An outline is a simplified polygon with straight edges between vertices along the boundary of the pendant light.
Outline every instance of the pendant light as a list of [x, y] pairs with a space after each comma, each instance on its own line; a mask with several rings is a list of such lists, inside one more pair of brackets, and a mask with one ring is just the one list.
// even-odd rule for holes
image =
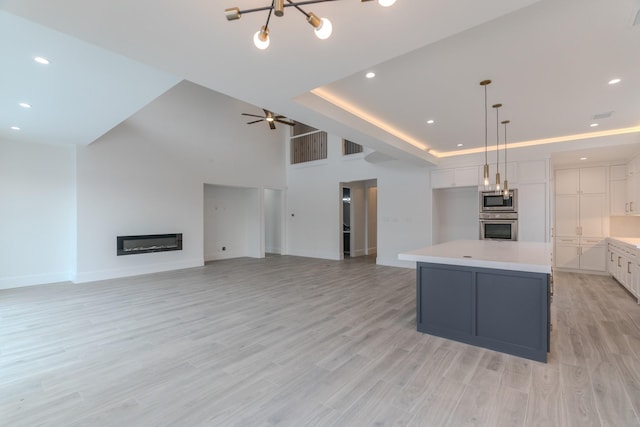
[[490, 175], [489, 170], [488, 158], [487, 156], [488, 148], [487, 135], [488, 137], [487, 124], [487, 87], [491, 82], [491, 80], [484, 80], [480, 82], [480, 85], [484, 87], [484, 101], [485, 123], [485, 138], [484, 136], [485, 144], [485, 154], [484, 175], [483, 173], [484, 179], [484, 183], [485, 189], [488, 188], [490, 183], [489, 178]]
[[502, 107], [502, 104], [494, 104], [493, 107], [496, 111], [496, 156], [497, 160], [496, 165], [497, 165], [496, 180], [496, 189], [495, 187], [496, 194], [501, 194], [501, 179], [499, 169], [500, 171], [499, 150], [499, 108]]
[[508, 182], [507, 177], [507, 124], [511, 122], [508, 120], [506, 120], [501, 122], [504, 126], [504, 155], [505, 171], [505, 175], [503, 193], [503, 199], [508, 200], [510, 195], [509, 192]]

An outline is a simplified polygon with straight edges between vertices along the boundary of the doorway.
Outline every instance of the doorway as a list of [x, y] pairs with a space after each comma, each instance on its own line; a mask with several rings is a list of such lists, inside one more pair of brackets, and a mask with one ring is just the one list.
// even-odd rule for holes
[[284, 254], [284, 249], [283, 245], [284, 239], [284, 228], [283, 224], [284, 212], [284, 198], [282, 190], [270, 189], [264, 189], [264, 250], [265, 254]]
[[341, 246], [340, 251], [342, 259], [377, 254], [377, 179], [364, 180], [340, 183], [340, 229], [341, 237], [340, 242]]

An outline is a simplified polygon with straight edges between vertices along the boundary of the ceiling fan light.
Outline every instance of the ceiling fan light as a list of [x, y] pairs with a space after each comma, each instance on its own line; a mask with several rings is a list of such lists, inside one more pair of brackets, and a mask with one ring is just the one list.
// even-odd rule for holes
[[240, 19], [241, 15], [241, 13], [238, 7], [233, 7], [231, 8], [225, 9], [225, 16], [229, 21], [236, 20]]
[[329, 38], [332, 33], [332, 24], [328, 19], [324, 18], [319, 18], [314, 14], [310, 12], [308, 15], [307, 20], [309, 24], [313, 26], [316, 37], [323, 40]]
[[269, 34], [269, 30], [266, 26], [262, 26], [260, 30], [254, 34], [253, 41], [255, 46], [259, 49], [263, 50], [268, 47], [270, 43]]
[[397, 0], [378, 0], [379, 5], [383, 6], [384, 7], [389, 7], [393, 5], [396, 1]]

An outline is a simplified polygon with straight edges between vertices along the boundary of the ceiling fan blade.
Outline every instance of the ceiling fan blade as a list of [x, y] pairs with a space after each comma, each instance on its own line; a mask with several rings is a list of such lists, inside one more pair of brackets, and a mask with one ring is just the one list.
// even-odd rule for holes
[[252, 124], [264, 121], [264, 119], [259, 119], [261, 120], [250, 121], [252, 122], [247, 122], [247, 124]]
[[247, 116], [260, 118], [264, 118], [265, 117], [257, 115], [246, 113], [240, 113], [243, 115]]
[[275, 123], [272, 121], [268, 121], [269, 126], [272, 130], [276, 129]]
[[296, 124], [293, 122], [291, 122], [278, 119], [273, 120], [279, 123], [285, 124], [290, 126], [294, 126]]

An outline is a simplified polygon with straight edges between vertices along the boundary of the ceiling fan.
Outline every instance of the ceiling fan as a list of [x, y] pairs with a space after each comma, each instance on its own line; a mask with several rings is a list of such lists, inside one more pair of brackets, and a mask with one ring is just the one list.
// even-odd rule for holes
[[274, 113], [263, 108], [265, 115], [261, 116], [247, 113], [241, 113], [242, 115], [259, 118], [258, 120], [251, 121], [246, 124], [252, 124], [257, 123], [262, 121], [266, 121], [271, 129], [276, 129], [275, 122], [285, 124], [290, 126], [294, 126], [294, 122], [283, 120], [286, 116], [278, 115], [274, 115]]

